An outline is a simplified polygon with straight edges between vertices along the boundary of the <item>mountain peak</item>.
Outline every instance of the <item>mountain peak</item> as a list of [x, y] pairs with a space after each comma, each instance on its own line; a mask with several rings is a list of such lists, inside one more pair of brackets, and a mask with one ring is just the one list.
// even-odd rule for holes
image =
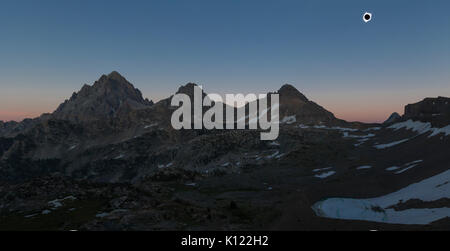
[[299, 99], [305, 102], [309, 101], [308, 100], [304, 95], [293, 86], [289, 84], [286, 84], [282, 86], [278, 92], [282, 97], [298, 98]]
[[202, 88], [195, 83], [187, 83], [186, 85], [182, 86], [178, 89], [177, 94], [185, 94], [192, 98], [194, 97], [194, 92], [195, 88], [199, 88], [200, 89], [202, 93], [202, 97], [205, 97], [206, 95]]
[[196, 87], [200, 87], [195, 83], [187, 83], [187, 84], [182, 86], [178, 89], [177, 93], [182, 93], [186, 94], [191, 92]]
[[400, 120], [401, 120], [401, 115], [396, 112], [395, 112], [391, 114], [389, 118], [385, 121], [384, 120], [383, 124], [391, 124], [396, 122]]
[[112, 80], [123, 83], [129, 83], [127, 79], [120, 74], [120, 73], [116, 71], [112, 71], [110, 74], [106, 75], [105, 76], [106, 79]]
[[144, 108], [151, 105], [152, 103], [146, 99], [143, 99], [141, 92], [137, 89], [121, 75], [118, 72], [114, 71], [107, 75], [102, 75], [92, 86], [85, 84], [79, 92], [75, 92], [70, 99], [61, 104], [54, 113], [53, 116], [60, 119], [79, 121], [88, 121], [113, 117], [117, 115], [117, 111], [119, 111]]

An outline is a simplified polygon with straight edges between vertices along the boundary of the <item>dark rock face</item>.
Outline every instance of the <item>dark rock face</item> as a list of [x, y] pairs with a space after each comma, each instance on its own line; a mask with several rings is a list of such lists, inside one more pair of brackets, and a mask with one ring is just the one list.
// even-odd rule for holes
[[391, 114], [389, 118], [384, 122], [382, 123], [385, 124], [391, 124], [399, 121], [399, 119], [400, 121], [402, 117], [396, 112], [392, 113], [394, 114]]
[[74, 93], [70, 99], [61, 104], [53, 114], [53, 118], [78, 122], [85, 122], [104, 119], [107, 119], [115, 117], [122, 113], [126, 113], [132, 110], [141, 109], [149, 107], [154, 104], [146, 99], [144, 100], [140, 91], [136, 88], [117, 72], [112, 72], [111, 74], [103, 76], [91, 86], [85, 84], [83, 87], [78, 93]]
[[21, 122], [12, 121], [8, 122], [6, 122], [0, 121], [0, 137], [13, 137], [20, 133], [22, 133], [30, 129], [37, 124], [47, 116], [45, 114], [41, 116], [41, 117], [33, 119], [25, 119]]
[[419, 102], [414, 104], [410, 104], [405, 107], [405, 113], [404, 118], [409, 119], [425, 121], [430, 122], [437, 126], [442, 126], [450, 124], [450, 98], [442, 97], [437, 98], [427, 98]]
[[280, 96], [280, 120], [287, 116], [296, 116], [297, 122], [306, 124], [327, 123], [337, 120], [333, 114], [314, 102], [309, 100], [301, 93], [294, 87], [290, 85], [285, 85], [277, 92]]
[[308, 102], [309, 100], [293, 86], [288, 84], [286, 84], [282, 86], [278, 92], [278, 94], [284, 98], [289, 98], [298, 99], [304, 102]]

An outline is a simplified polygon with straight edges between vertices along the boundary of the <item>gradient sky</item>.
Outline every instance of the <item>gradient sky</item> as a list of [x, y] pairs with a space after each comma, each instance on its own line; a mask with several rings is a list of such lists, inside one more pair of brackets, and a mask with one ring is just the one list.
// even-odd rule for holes
[[[19, 120], [52, 111], [75, 91], [79, 90], [84, 83], [92, 84], [102, 74], [117, 70], [142, 91], [145, 97], [156, 100], [170, 96], [181, 85], [191, 81], [201, 84], [208, 93], [263, 93], [278, 90], [283, 83], [291, 83], [308, 97], [344, 119], [369, 122], [382, 121], [394, 111], [402, 113], [404, 104], [416, 102], [427, 96], [450, 96], [450, 1], [444, 0], [389, 0], [357, 1], [315, 0], [311, 1], [255, 0], [163, 0], [159, 1], [41, 0], [2, 0], [0, 12], [0, 120]], [[361, 20], [365, 10], [373, 13], [373, 21], [367, 24]]]

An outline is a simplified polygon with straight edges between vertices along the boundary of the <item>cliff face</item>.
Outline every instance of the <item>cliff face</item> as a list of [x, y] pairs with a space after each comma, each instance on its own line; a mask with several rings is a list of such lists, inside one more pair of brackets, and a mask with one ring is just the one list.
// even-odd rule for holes
[[404, 119], [410, 119], [431, 122], [437, 126], [444, 126], [450, 124], [450, 98], [444, 97], [439, 97], [437, 98], [427, 98], [419, 102], [414, 104], [410, 104], [405, 107], [405, 112]]

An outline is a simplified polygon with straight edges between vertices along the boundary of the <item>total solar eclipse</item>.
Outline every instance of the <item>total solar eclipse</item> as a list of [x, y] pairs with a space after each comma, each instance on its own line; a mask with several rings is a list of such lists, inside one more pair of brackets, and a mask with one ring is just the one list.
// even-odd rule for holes
[[367, 12], [365, 13], [364, 13], [363, 17], [363, 21], [366, 23], [370, 22], [372, 19], [372, 14]]

